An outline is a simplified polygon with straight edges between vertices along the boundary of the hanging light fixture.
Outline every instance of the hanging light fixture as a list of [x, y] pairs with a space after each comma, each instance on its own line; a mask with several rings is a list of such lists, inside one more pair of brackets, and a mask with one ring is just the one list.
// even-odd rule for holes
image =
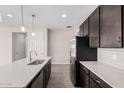
[[22, 23], [20, 28], [22, 32], [25, 32], [26, 30], [24, 26], [24, 22], [23, 13], [23, 5], [21, 5], [21, 15], [22, 19], [21, 17], [22, 21], [21, 20]]
[[34, 28], [34, 18], [36, 17], [33, 13], [32, 18], [32, 22], [33, 30], [31, 34], [34, 38], [35, 35]]

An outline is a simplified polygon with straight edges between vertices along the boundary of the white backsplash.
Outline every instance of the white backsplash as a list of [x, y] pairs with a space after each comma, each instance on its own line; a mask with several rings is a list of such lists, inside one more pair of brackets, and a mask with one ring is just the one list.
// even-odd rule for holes
[[98, 48], [98, 62], [100, 62], [115, 66], [121, 69], [124, 69], [124, 48]]

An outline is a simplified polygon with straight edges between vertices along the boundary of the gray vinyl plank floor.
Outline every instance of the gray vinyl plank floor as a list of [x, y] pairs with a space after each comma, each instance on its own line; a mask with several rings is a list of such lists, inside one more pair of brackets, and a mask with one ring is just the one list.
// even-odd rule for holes
[[74, 88], [73, 84], [71, 83], [70, 76], [70, 69], [68, 64], [52, 64], [52, 66], [51, 71], [52, 69], [50, 79], [48, 83], [48, 86], [46, 87], [51, 88]]

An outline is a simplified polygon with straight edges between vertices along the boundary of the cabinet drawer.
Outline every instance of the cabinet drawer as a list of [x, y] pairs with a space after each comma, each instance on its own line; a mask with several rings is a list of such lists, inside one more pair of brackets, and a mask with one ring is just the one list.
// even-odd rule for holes
[[80, 70], [81, 68], [84, 72], [85, 70], [85, 73], [89, 74], [89, 70], [84, 66], [81, 64], [80, 65]]
[[101, 87], [97, 85], [95, 81], [90, 78], [90, 88], [99, 88]]
[[31, 88], [43, 88], [43, 71], [41, 71], [36, 77], [32, 83], [31, 86]]
[[97, 76], [93, 73], [91, 71], [90, 74], [90, 78], [94, 80], [95, 83], [96, 81], [96, 84], [103, 88], [111, 88], [111, 86], [109, 85]]

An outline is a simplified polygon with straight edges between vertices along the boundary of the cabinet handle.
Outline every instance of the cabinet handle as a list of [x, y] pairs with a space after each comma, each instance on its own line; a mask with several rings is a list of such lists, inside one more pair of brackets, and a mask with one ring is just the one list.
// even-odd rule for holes
[[85, 70], [85, 68], [82, 69]]
[[95, 81], [100, 84], [101, 82], [98, 80]]
[[16, 54], [19, 54], [19, 52], [16, 52]]
[[118, 40], [119, 44], [121, 41], [121, 37], [119, 35]]

